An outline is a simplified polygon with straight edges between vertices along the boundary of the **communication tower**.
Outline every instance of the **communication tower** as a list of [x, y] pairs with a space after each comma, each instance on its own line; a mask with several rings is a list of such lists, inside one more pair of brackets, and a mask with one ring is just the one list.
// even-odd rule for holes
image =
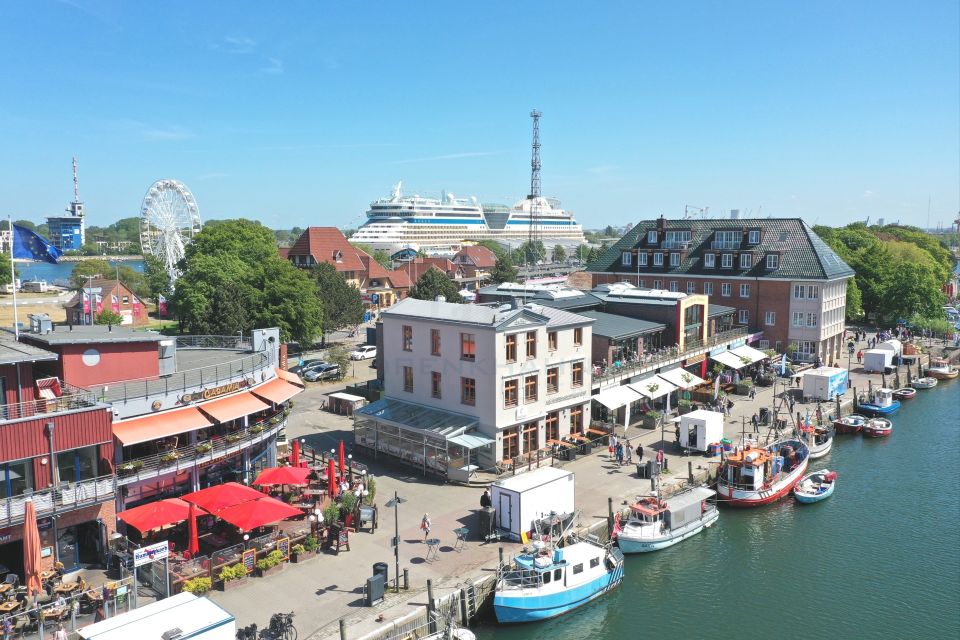
[[531, 183], [529, 196], [530, 204], [530, 219], [528, 237], [528, 261], [531, 266], [535, 266], [537, 259], [535, 248], [537, 242], [542, 241], [541, 218], [541, 178], [540, 139], [539, 120], [542, 114], [535, 109], [529, 114], [533, 121], [531, 171]]

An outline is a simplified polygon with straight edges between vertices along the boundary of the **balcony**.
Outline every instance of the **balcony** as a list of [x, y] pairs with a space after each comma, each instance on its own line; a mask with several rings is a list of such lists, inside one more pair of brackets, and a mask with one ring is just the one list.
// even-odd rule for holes
[[74, 411], [98, 406], [97, 396], [91, 392], [60, 381], [61, 395], [56, 397], [39, 399], [27, 402], [0, 405], [0, 422], [29, 419], [48, 416], [55, 413]]
[[284, 428], [286, 424], [286, 417], [282, 411], [266, 419], [220, 438], [178, 448], [154, 455], [126, 460], [117, 466], [117, 484], [121, 486], [171, 473], [178, 473], [192, 470], [195, 466], [208, 464], [233, 455], [268, 439]]
[[743, 240], [715, 240], [711, 242], [711, 249], [722, 250], [738, 250], [741, 246]]
[[40, 490], [0, 500], [0, 527], [6, 527], [22, 523], [24, 519], [24, 504], [28, 498], [32, 498], [38, 517], [72, 510], [113, 500], [116, 489], [116, 481], [113, 475], [89, 479], [75, 483], [62, 483], [59, 487]]

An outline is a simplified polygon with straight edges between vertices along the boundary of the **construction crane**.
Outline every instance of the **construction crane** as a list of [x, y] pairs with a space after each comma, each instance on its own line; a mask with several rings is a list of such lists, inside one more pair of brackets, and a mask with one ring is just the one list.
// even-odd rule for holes
[[700, 207], [692, 205], [684, 205], [684, 219], [692, 219], [696, 214], [704, 218], [708, 217], [709, 207]]

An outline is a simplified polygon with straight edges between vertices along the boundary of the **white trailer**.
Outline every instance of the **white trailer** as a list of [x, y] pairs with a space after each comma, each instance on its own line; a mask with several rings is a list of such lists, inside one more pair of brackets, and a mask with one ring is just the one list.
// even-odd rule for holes
[[575, 509], [575, 488], [574, 473], [554, 467], [544, 467], [494, 482], [491, 488], [492, 505], [496, 510], [496, 525], [501, 534], [515, 541], [521, 541], [521, 534], [529, 534], [534, 528], [534, 522], [552, 514], [572, 514]]
[[82, 640], [146, 640], [166, 638], [189, 638], [193, 640], [236, 640], [236, 624], [234, 616], [206, 597], [198, 597], [188, 592], [183, 592], [169, 598], [151, 603], [82, 628], [77, 631]]
[[881, 373], [892, 367], [892, 364], [895, 353], [891, 350], [885, 349], [871, 349], [863, 352], [863, 367], [865, 372], [872, 373]]
[[705, 452], [710, 444], [719, 443], [723, 437], [723, 413], [700, 409], [683, 415], [679, 418], [680, 438], [679, 442], [681, 447]]
[[807, 399], [823, 401], [833, 400], [836, 396], [841, 396], [846, 392], [848, 384], [848, 373], [846, 369], [834, 367], [820, 367], [805, 372], [803, 378], [803, 397]]

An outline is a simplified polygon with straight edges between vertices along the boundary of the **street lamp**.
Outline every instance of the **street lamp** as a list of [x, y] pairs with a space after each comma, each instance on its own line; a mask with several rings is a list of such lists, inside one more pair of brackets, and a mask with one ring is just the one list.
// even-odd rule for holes
[[348, 476], [350, 484], [354, 483], [353, 482], [353, 477], [352, 458], [352, 454], [348, 454], [347, 457]]
[[407, 499], [400, 497], [396, 490], [394, 498], [386, 502], [386, 506], [395, 510], [395, 535], [393, 542], [395, 561], [395, 592], [399, 593], [399, 509], [399, 505], [407, 501]]

